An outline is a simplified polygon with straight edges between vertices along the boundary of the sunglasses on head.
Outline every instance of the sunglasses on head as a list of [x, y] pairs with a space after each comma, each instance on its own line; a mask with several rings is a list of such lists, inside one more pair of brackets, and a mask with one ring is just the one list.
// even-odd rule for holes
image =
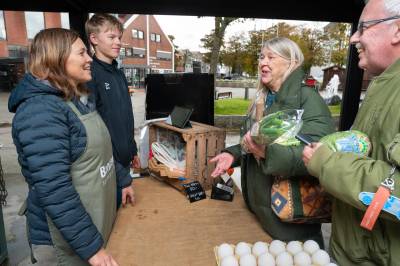
[[367, 21], [359, 21], [358, 25], [357, 30], [361, 36], [363, 33], [364, 29], [366, 29], [373, 26], [383, 22], [391, 20], [398, 19], [400, 18], [400, 15], [396, 15], [396, 16], [387, 17], [387, 18], [371, 20]]

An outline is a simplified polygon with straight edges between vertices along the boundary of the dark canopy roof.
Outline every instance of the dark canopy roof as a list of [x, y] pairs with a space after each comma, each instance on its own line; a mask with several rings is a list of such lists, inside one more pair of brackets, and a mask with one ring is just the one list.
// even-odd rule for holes
[[[356, 31], [356, 25], [364, 4], [363, 0], [337, 0], [333, 1], [303, 0], [250, 0], [242, 1], [238, 4], [231, 0], [130, 0], [31, 0], [0, 0], [0, 10], [42, 11], [69, 12], [71, 28], [83, 33], [83, 26], [89, 12], [99, 12], [133, 14], [154, 14], [177, 15], [216, 16], [255, 18], [282, 19], [339, 22], [348, 22], [353, 24], [352, 32]], [[346, 86], [343, 94], [342, 113], [340, 129], [348, 129], [352, 124], [358, 110], [363, 72], [357, 66], [358, 59], [355, 48], [351, 46], [347, 68]]]
[[4, 10], [56, 11], [71, 12], [97, 12], [120, 13], [151, 14], [187, 15], [206, 16], [221, 16], [240, 17], [263, 18], [288, 19], [320, 21], [349, 22], [353, 22], [357, 21], [363, 6], [363, 0], [335, 0], [337, 1], [295, 0], [252, 0], [242, 1], [238, 4], [231, 0], [162, 0], [110, 0], [33, 0], [29, 1], [23, 0], [2, 0], [0, 4], [0, 8]]

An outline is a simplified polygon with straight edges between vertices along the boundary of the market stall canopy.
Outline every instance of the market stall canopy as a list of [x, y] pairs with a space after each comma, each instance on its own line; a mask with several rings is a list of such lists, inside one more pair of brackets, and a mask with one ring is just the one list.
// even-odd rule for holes
[[31, 1], [19, 0], [2, 0], [0, 6], [4, 10], [56, 11], [59, 12], [97, 12], [120, 13], [151, 14], [187, 15], [206, 16], [223, 16], [238, 17], [267, 18], [324, 21], [345, 22], [352, 22], [357, 21], [363, 6], [363, 0], [339, 0], [332, 2], [308, 0], [299, 1], [293, 0], [281, 0], [267, 1], [250, 0], [239, 3], [235, 3], [230, 0], [192, 0], [188, 1], [184, 0], [138, 0], [134, 1], [128, 0], [116, 0], [112, 1], [104, 0], [68, 0], [64, 1], [44, 0]]
[[[364, 4], [364, 0], [347, 0], [325, 1], [305, 0], [301, 1], [293, 0], [267, 0], [263, 1], [255, 0], [249, 0], [238, 3], [228, 0], [171, 0], [167, 1], [161, 0], [138, 0], [134, 1], [124, 0], [67, 0], [63, 1], [45, 0], [28, 1], [24, 0], [1, 0], [0, 5], [0, 10], [40, 11], [69, 12], [70, 26], [84, 36], [84, 23], [88, 17], [88, 12], [99, 12], [133, 14], [153, 14], [178, 15], [213, 16], [280, 19], [319, 21], [344, 22], [352, 23], [352, 33], [356, 32], [356, 26]], [[343, 93], [343, 98], [339, 130], [345, 130], [351, 127], [358, 110], [361, 92], [363, 71], [357, 67], [358, 59], [355, 47], [350, 47], [347, 68], [346, 86]]]

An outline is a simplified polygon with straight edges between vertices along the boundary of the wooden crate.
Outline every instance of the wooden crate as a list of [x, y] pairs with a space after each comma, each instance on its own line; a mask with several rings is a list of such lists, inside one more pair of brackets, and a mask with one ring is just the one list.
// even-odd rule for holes
[[153, 142], [157, 141], [157, 135], [161, 131], [167, 130], [169, 134], [176, 134], [185, 142], [186, 162], [185, 177], [199, 181], [202, 185], [204, 189], [210, 189], [213, 183], [213, 179], [210, 175], [215, 168], [215, 163], [209, 163], [209, 160], [220, 153], [225, 146], [225, 138], [226, 134], [224, 129], [222, 129], [208, 125], [191, 121], [192, 128], [182, 129], [169, 125], [164, 122], [156, 122], [150, 125], [149, 130], [149, 141], [150, 147]]

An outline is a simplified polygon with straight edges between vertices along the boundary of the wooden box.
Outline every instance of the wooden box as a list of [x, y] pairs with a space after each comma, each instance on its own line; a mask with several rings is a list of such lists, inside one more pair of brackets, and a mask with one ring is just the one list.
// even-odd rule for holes
[[[182, 129], [169, 125], [164, 122], [156, 122], [151, 124], [149, 128], [149, 141], [150, 147], [153, 142], [158, 141], [161, 132], [163, 134], [174, 135], [181, 139], [186, 144], [184, 145], [186, 160], [185, 177], [192, 180], [196, 180], [202, 185], [204, 189], [211, 189], [213, 183], [213, 179], [210, 175], [215, 168], [215, 163], [209, 163], [209, 160], [220, 153], [225, 147], [225, 130], [208, 125], [191, 121], [192, 128]], [[161, 170], [156, 173], [160, 174]]]

